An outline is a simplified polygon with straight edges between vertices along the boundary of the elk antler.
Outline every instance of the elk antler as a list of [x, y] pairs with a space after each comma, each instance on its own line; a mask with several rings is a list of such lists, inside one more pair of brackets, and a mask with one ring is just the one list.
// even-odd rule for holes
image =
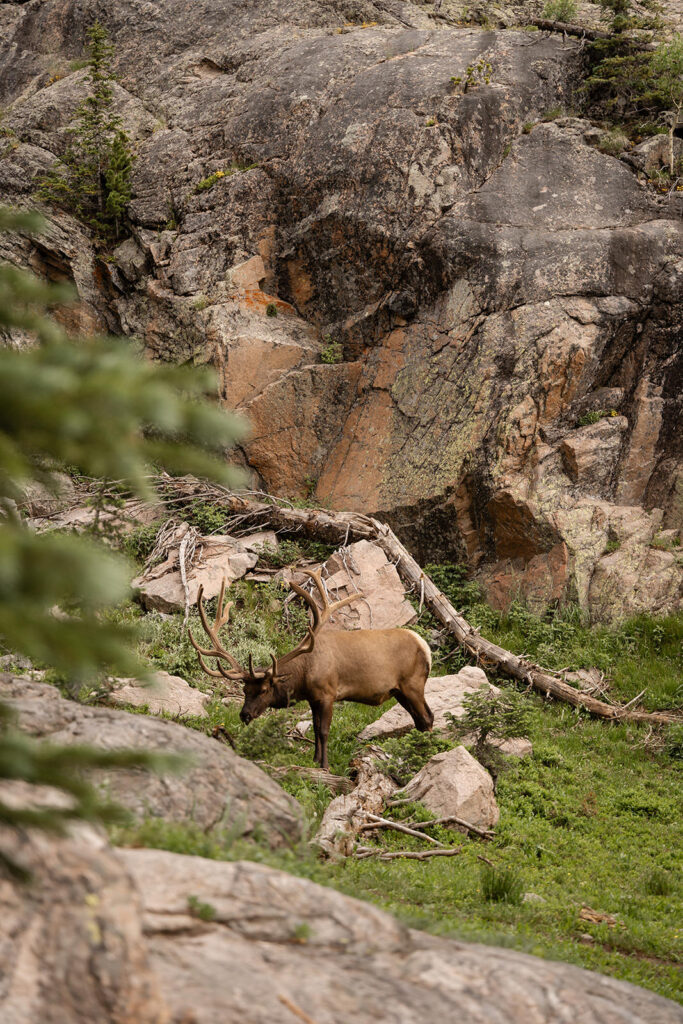
[[279, 660], [273, 659], [274, 674], [284, 665], [300, 654], [311, 653], [314, 647], [316, 635], [324, 624], [328, 621], [333, 613], [342, 607], [365, 596], [362, 592], [355, 593], [331, 604], [319, 572], [312, 570], [303, 570], [304, 573], [312, 579], [320, 595], [323, 605], [322, 610], [318, 605], [313, 596], [293, 581], [288, 582], [290, 587], [297, 595], [303, 598], [310, 608], [313, 620], [308, 629], [307, 634], [294, 649], [286, 654]]
[[317, 633], [322, 626], [328, 621], [334, 612], [356, 600], [363, 599], [365, 595], [360, 591], [335, 602], [330, 601], [319, 571], [304, 569], [303, 572], [313, 580], [322, 601], [322, 608], [319, 608], [313, 596], [291, 580], [289, 586], [307, 602], [312, 612], [313, 618], [313, 632]]
[[[213, 677], [233, 680], [244, 676], [244, 671], [236, 660], [225, 648], [219, 639], [218, 634], [219, 629], [228, 622], [233, 602], [228, 602], [224, 609], [224, 599], [226, 582], [224, 577], [222, 582], [218, 599], [216, 614], [213, 626], [209, 624], [203, 602], [203, 585], [199, 589], [197, 599], [197, 605], [203, 628], [213, 645], [212, 649], [199, 647], [188, 627], [189, 640], [197, 652], [200, 665], [203, 671]], [[209, 668], [204, 661], [204, 657], [216, 657], [217, 670]], [[227, 661], [233, 668], [227, 672], [221, 665], [221, 660]]]

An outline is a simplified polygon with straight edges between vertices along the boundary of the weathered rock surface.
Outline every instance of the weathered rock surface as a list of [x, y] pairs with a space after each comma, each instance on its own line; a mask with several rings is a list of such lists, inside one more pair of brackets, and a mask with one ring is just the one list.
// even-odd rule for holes
[[[462, 701], [465, 696], [485, 686], [490, 686], [485, 673], [481, 668], [474, 666], [466, 666], [456, 674], [429, 678], [425, 686], [425, 698], [434, 715], [434, 731], [447, 731], [450, 724], [445, 714], [449, 713], [456, 717], [462, 717], [465, 712]], [[403, 735], [415, 726], [412, 717], [397, 703], [376, 720], [365, 727], [359, 735], [359, 740], [368, 741]]]
[[14, 884], [3, 876], [0, 882], [0, 1018], [4, 1024], [135, 1024], [170, 1024], [170, 1015], [162, 998], [160, 981], [152, 967], [143, 933], [142, 900], [125, 863], [107, 847], [105, 840], [90, 827], [77, 826], [68, 840], [34, 834], [20, 838], [4, 829], [0, 830], [2, 849], [33, 875], [31, 884]]
[[[384, 912], [335, 891], [255, 863], [224, 863], [157, 850], [109, 848], [92, 829], [77, 828], [68, 839], [2, 836], [3, 847], [19, 857], [35, 874], [32, 886], [0, 881], [0, 1016], [5, 1024], [190, 1024], [287, 1024], [297, 1018], [328, 1024], [373, 1024], [377, 1020], [411, 1024], [418, 1019], [465, 1020], [474, 1024], [563, 1024], [568, 1020], [596, 1024], [681, 1024], [683, 1012], [678, 1005], [642, 989], [565, 964], [555, 963], [512, 951], [453, 941], [410, 930]], [[191, 912], [190, 897], [213, 908], [213, 919], [206, 922]]]
[[132, 581], [132, 587], [139, 590], [140, 600], [146, 609], [171, 613], [184, 610], [187, 602], [191, 606], [196, 604], [199, 588], [203, 588], [204, 598], [208, 600], [218, 595], [224, 578], [228, 586], [243, 576], [258, 563], [258, 551], [275, 535], [270, 532], [260, 535], [254, 534], [242, 541], [226, 535], [214, 535], [196, 538], [196, 554], [193, 561], [187, 563], [187, 594], [183, 582], [180, 564], [180, 550], [182, 541], [189, 528], [187, 523], [181, 523], [169, 548], [167, 557], [157, 565], [146, 570]]
[[[151, 960], [176, 1021], [190, 1013], [198, 1024], [288, 1024], [298, 1018], [324, 1024], [373, 1023], [412, 1024], [418, 1020], [462, 1020], [472, 1024], [560, 1024], [569, 1020], [590, 1024], [678, 1024], [683, 1018], [681, 1007], [641, 989], [567, 965], [545, 961], [514, 951], [450, 941], [407, 929], [390, 916], [369, 905], [301, 879], [252, 863], [222, 863], [153, 850], [120, 850], [117, 855], [132, 874], [144, 902], [144, 929]], [[207, 924], [187, 914], [190, 894], [215, 908], [215, 919]], [[301, 941], [302, 925], [308, 926], [306, 939]]]
[[115, 679], [109, 698], [113, 703], [132, 705], [138, 707], [147, 706], [150, 714], [157, 714], [164, 712], [179, 716], [193, 715], [203, 717], [207, 715], [206, 708], [210, 696], [191, 686], [183, 679], [163, 671], [154, 672], [153, 680], [147, 685], [135, 679]]
[[18, 714], [20, 729], [34, 736], [59, 744], [87, 744], [103, 750], [138, 749], [185, 755], [188, 760], [187, 770], [177, 774], [160, 774], [134, 769], [97, 770], [92, 776], [112, 799], [126, 807], [139, 819], [158, 816], [170, 821], [195, 821], [200, 828], [231, 827], [248, 836], [258, 825], [273, 846], [301, 838], [302, 818], [298, 803], [255, 765], [241, 758], [228, 748], [205, 735], [172, 722], [106, 708], [86, 706], [64, 699], [53, 686], [0, 674], [0, 698]]
[[[660, 508], [665, 529], [681, 527], [683, 484], [681, 438], [683, 295], [683, 196], [657, 197], [637, 178], [642, 172], [596, 150], [594, 126], [571, 116], [540, 124], [542, 112], [570, 101], [583, 57], [580, 41], [455, 25], [462, 9], [446, 0], [441, 11], [408, 2], [389, 8], [364, 0], [351, 13], [316, 0], [294, 0], [277, 8], [203, 0], [200, 16], [189, 17], [185, 0], [166, 0], [153, 9], [123, 0], [106, 17], [118, 51], [117, 109], [137, 144], [131, 236], [105, 264], [72, 218], [51, 214], [49, 233], [37, 243], [24, 237], [0, 241], [0, 255], [75, 282], [80, 306], [59, 314], [73, 326], [115, 329], [141, 336], [153, 358], [212, 363], [219, 371], [224, 399], [246, 411], [254, 429], [242, 452], [259, 485], [293, 496], [310, 491], [333, 506], [383, 514], [422, 561], [467, 559], [505, 604], [517, 593], [541, 603], [574, 598], [604, 618], [604, 586], [589, 586], [603, 553], [577, 524], [587, 505], [609, 506], [608, 519], [636, 507], [646, 518]], [[68, 62], [80, 54], [86, 28], [101, 11], [97, 0], [47, 0], [13, 9], [0, 41], [0, 93], [14, 141], [0, 162], [0, 189], [7, 200], [29, 202], [34, 180], [63, 151], [69, 119], [84, 96], [85, 72], [69, 73]], [[627, 605], [663, 610], [680, 603], [680, 566], [651, 564], [658, 586], [634, 593], [630, 568], [620, 575]], [[620, 395], [618, 433], [591, 439], [577, 423], [596, 393]], [[464, 91], [456, 81], [481, 57], [491, 62], [491, 80]], [[508, 24], [520, 7], [491, 11], [491, 24]], [[320, 362], [332, 340], [342, 345], [342, 362]], [[197, 184], [218, 169], [226, 172], [212, 188], [197, 191]]]
[[361, 592], [365, 597], [336, 612], [329, 625], [339, 629], [382, 629], [399, 627], [413, 622], [416, 617], [415, 611], [405, 596], [404, 588], [395, 566], [390, 563], [385, 553], [377, 546], [363, 539], [334, 553], [325, 564], [327, 574], [324, 581], [332, 600], [340, 600], [354, 593]]
[[429, 810], [438, 816], [454, 815], [482, 829], [492, 828], [498, 822], [499, 812], [494, 794], [493, 782], [490, 775], [462, 745], [451, 750], [435, 755], [401, 791], [403, 795], [420, 802]]

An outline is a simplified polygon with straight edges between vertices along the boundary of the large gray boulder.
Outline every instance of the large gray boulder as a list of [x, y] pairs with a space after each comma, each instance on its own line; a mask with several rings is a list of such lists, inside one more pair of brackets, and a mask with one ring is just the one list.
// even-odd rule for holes
[[172, 722], [127, 712], [83, 705], [63, 698], [54, 687], [19, 677], [0, 675], [0, 699], [17, 714], [20, 728], [29, 734], [59, 744], [86, 744], [102, 750], [136, 749], [184, 755], [189, 765], [183, 772], [158, 774], [138, 769], [110, 769], [93, 772], [94, 781], [114, 800], [130, 810], [139, 821], [147, 817], [159, 817], [169, 821], [193, 822], [205, 830], [224, 826], [246, 836], [258, 829], [273, 846], [295, 841], [302, 836], [302, 815], [298, 804], [257, 766], [235, 754], [231, 749], [201, 733]]
[[251, 862], [219, 862], [157, 850], [111, 848], [89, 827], [75, 826], [67, 839], [0, 831], [0, 843], [34, 876], [30, 885], [0, 879], [0, 1018], [4, 1024], [260, 1024], [290, 1024], [295, 1020], [326, 1024], [373, 1023], [412, 1024], [418, 1020], [462, 1020], [472, 1024], [648, 1024], [682, 1024], [682, 1008], [643, 989], [568, 965], [546, 961], [521, 953], [448, 940], [411, 930], [371, 905], [297, 877]]
[[117, 678], [113, 680], [109, 698], [112, 703], [120, 705], [132, 705], [136, 707], [146, 707], [149, 714], [159, 714], [163, 712], [179, 717], [192, 716], [207, 717], [206, 706], [210, 699], [209, 695], [190, 685], [181, 677], [172, 675], [164, 671], [156, 671], [148, 684], [132, 678]]
[[105, 839], [91, 828], [79, 824], [65, 840], [38, 834], [22, 835], [0, 827], [0, 843], [4, 852], [32, 876], [30, 884], [12, 882], [6, 877], [0, 878], [0, 1018], [4, 1024], [160, 1024], [169, 1023], [169, 1014], [163, 1002], [159, 980], [151, 966], [142, 927], [142, 900], [125, 864], [108, 849]]
[[[470, 1024], [627, 1024], [681, 1024], [683, 1010], [673, 1003], [628, 984], [567, 965], [545, 961], [514, 951], [455, 942], [410, 930], [372, 906], [305, 880], [253, 863], [223, 863], [152, 850], [120, 850], [117, 855], [134, 878], [143, 900], [145, 933], [151, 960], [176, 1021], [191, 1013], [196, 1024], [289, 1024], [295, 1020], [329, 1024], [390, 1024], [412, 1024], [419, 1020], [466, 1021]], [[205, 923], [190, 912], [189, 897], [212, 908], [214, 919]]]

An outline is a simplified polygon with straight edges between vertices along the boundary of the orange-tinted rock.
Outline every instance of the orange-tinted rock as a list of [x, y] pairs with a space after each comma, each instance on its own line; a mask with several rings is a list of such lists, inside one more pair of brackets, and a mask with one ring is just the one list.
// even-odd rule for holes
[[566, 596], [569, 579], [569, 556], [566, 544], [560, 541], [547, 553], [534, 555], [526, 564], [520, 559], [495, 563], [481, 572], [479, 579], [489, 602], [496, 609], [506, 611], [514, 600], [522, 600], [537, 611], [559, 602]]

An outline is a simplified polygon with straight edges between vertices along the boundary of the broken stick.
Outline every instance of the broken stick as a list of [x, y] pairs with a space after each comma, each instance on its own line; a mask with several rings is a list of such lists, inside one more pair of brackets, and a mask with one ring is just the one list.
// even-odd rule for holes
[[444, 847], [444, 844], [432, 838], [425, 833], [390, 820], [382, 818], [369, 812], [365, 811], [365, 816], [371, 820], [367, 823], [360, 826], [360, 831], [368, 831], [380, 828], [389, 828], [427, 841], [439, 847]]

